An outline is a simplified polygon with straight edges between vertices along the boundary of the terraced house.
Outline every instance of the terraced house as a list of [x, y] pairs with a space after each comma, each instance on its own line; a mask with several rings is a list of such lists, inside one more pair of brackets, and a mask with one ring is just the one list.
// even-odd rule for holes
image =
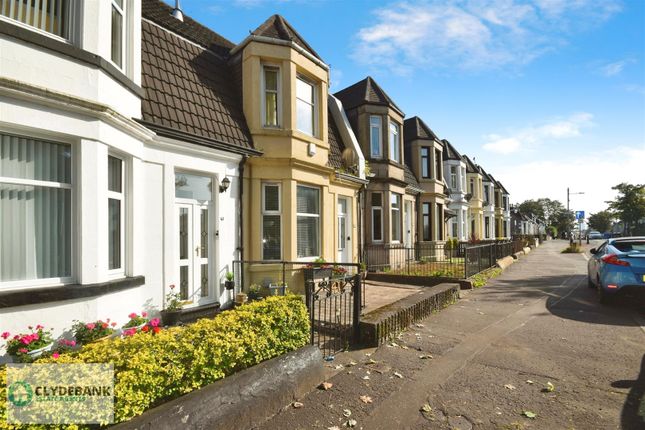
[[470, 195], [468, 212], [469, 232], [469, 239], [474, 241], [479, 240], [484, 236], [484, 225], [483, 204], [484, 200], [483, 187], [483, 177], [478, 167], [468, 156], [464, 155], [463, 158], [466, 164], [466, 170], [468, 193]]
[[[108, 317], [123, 323], [131, 311], [159, 312], [172, 285], [187, 304], [185, 313], [204, 316], [231, 302], [231, 297], [222, 284], [235, 259], [308, 260], [321, 256], [328, 260], [358, 261], [360, 211], [357, 195], [364, 183], [363, 156], [339, 101], [328, 95], [329, 67], [281, 16], [273, 16], [240, 44], [231, 42], [159, 0], [82, 2], [56, 0], [48, 2], [10, 2], [12, 7], [0, 7], [0, 113], [0, 326], [11, 332], [24, 330], [25, 322], [53, 327], [57, 335], [74, 320], [89, 321]], [[257, 276], [270, 281], [275, 274], [262, 273]]]
[[468, 213], [469, 206], [468, 201], [473, 195], [468, 195], [467, 188], [467, 182], [466, 163], [462, 156], [449, 141], [444, 139], [442, 141], [444, 145], [443, 158], [445, 182], [448, 184], [449, 208], [451, 212], [451, 218], [447, 221], [448, 225], [448, 237], [462, 241], [467, 241], [470, 236], [469, 232]]

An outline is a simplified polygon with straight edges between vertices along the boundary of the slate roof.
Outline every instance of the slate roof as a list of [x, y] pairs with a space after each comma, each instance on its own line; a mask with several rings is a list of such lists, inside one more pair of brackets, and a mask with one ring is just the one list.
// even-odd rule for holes
[[267, 37], [287, 41], [291, 41], [295, 43], [318, 59], [323, 61], [319, 55], [316, 52], [287, 21], [285, 18], [280, 15], [276, 14], [269, 18], [255, 30], [250, 34], [257, 36]]
[[334, 96], [340, 99], [345, 109], [349, 110], [364, 104], [372, 104], [388, 106], [403, 116], [405, 115], [401, 110], [392, 100], [378, 84], [369, 76], [364, 79], [334, 94]]
[[345, 149], [345, 146], [336, 123], [331, 112], [328, 109], [328, 139], [330, 148], [327, 166], [339, 169], [345, 168], [342, 157], [342, 154]]
[[480, 165], [477, 165], [478, 170], [480, 174], [482, 174], [484, 182], [485, 181], [492, 182], [492, 179]]
[[227, 53], [233, 44], [185, 15], [183, 23], [170, 15], [172, 8], [159, 0], [143, 0], [142, 39], [142, 86], [146, 94], [142, 101], [142, 122], [153, 130], [156, 126], [197, 138], [203, 143], [239, 149], [254, 151], [251, 137], [243, 112], [240, 85], [226, 61]]
[[407, 184], [406, 190], [411, 191], [416, 194], [423, 192], [423, 190], [411, 168], [406, 164], [404, 164], [404, 177]]
[[430, 128], [422, 119], [415, 115], [414, 117], [406, 119], [404, 122], [404, 137], [405, 141], [410, 141], [418, 139], [433, 140], [439, 140], [434, 132]]
[[462, 157], [466, 164], [467, 173], [479, 173], [479, 171], [477, 167], [473, 161], [466, 155], [463, 155]]
[[442, 139], [442, 143], [444, 144], [443, 156], [443, 160], [457, 160], [461, 161], [462, 160], [462, 156], [461, 155], [448, 140], [444, 139]]

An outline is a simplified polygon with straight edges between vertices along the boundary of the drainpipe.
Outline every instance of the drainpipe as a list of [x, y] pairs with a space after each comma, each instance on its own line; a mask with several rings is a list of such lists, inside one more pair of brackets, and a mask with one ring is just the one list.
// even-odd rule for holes
[[[244, 261], [244, 233], [243, 235], [244, 230], [243, 219], [244, 211], [243, 196], [244, 170], [246, 162], [247, 162], [248, 156], [244, 155], [241, 160], [238, 167], [239, 175], [239, 203], [240, 207], [239, 216], [238, 239], [239, 240], [238, 253], [238, 257], [241, 262]], [[243, 286], [244, 274], [244, 268], [242, 263], [240, 263], [240, 290]]]

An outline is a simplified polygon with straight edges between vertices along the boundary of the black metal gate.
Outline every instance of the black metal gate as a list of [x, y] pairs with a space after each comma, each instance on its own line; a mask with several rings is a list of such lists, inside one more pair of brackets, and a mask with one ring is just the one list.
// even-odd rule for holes
[[360, 317], [362, 301], [361, 274], [356, 274], [337, 278], [307, 279], [305, 283], [307, 307], [309, 311], [311, 327], [311, 344], [319, 346], [325, 357], [329, 357], [340, 351], [348, 349], [350, 345], [360, 342]]

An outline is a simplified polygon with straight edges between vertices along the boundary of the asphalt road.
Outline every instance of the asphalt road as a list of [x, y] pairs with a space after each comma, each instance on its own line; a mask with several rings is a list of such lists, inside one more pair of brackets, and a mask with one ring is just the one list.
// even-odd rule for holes
[[595, 291], [586, 286], [586, 261], [583, 255], [559, 253], [568, 244], [562, 240], [546, 243], [514, 264], [486, 287], [468, 293], [456, 304], [430, 317], [405, 332], [392, 343], [373, 350], [354, 351], [339, 355], [329, 366], [331, 390], [315, 390], [301, 400], [302, 408], [287, 407], [264, 425], [261, 429], [327, 429], [342, 428], [356, 421], [354, 428], [379, 429], [645, 429], [645, 307], [642, 302], [628, 299], [609, 307], [598, 304]]

